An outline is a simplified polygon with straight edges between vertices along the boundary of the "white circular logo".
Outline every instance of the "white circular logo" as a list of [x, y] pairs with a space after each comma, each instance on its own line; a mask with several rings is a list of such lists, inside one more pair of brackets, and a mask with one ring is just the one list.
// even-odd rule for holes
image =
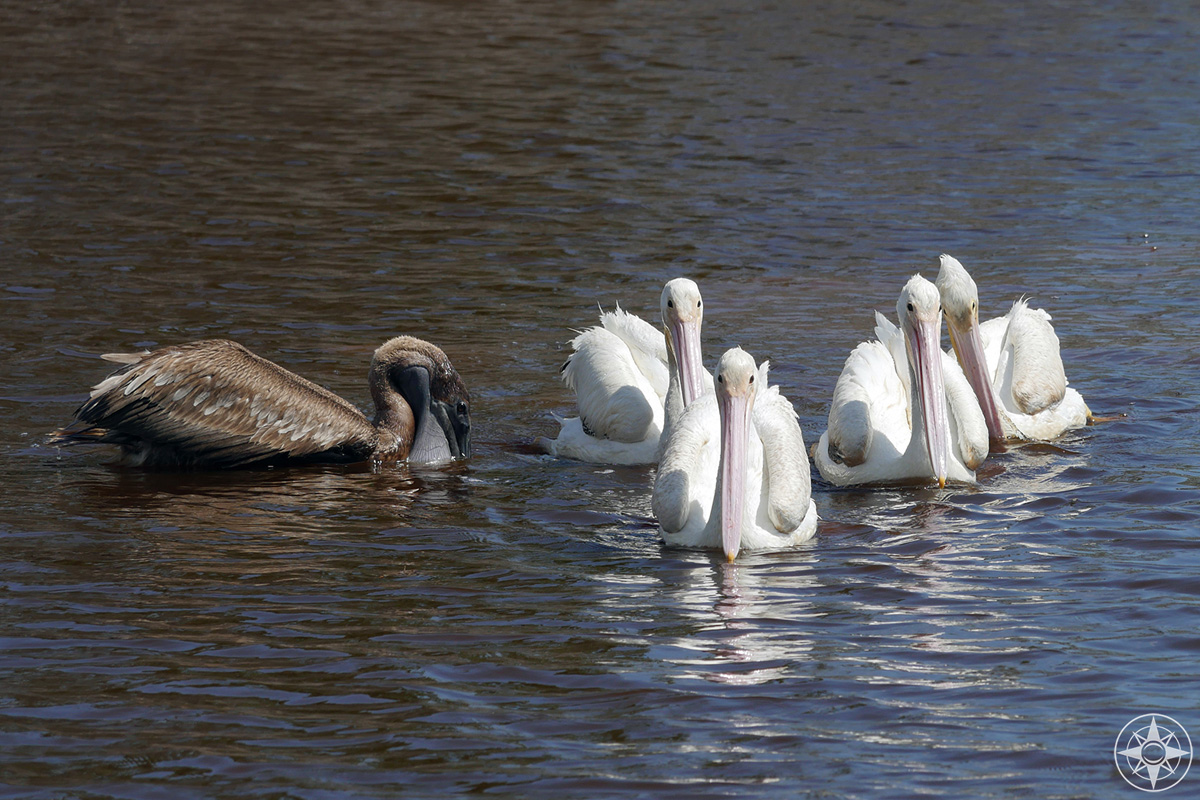
[[1149, 792], [1165, 791], [1178, 784], [1188, 772], [1192, 758], [1192, 745], [1188, 733], [1176, 720], [1161, 714], [1147, 714], [1136, 717], [1126, 724], [1118, 736], [1114, 748], [1114, 759], [1121, 776], [1134, 788]]

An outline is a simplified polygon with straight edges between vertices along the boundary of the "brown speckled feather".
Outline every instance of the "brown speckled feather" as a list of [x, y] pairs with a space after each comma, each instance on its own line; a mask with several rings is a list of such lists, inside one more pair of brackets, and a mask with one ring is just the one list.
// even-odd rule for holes
[[161, 348], [149, 353], [109, 358], [127, 364], [96, 386], [76, 414], [78, 423], [60, 434], [59, 441], [101, 441], [121, 445], [134, 462], [152, 466], [186, 466], [194, 464], [222, 467], [295, 459], [338, 461], [361, 461], [377, 449], [378, 432], [357, 408], [325, 389], [253, 353], [234, 341], [208, 340]]

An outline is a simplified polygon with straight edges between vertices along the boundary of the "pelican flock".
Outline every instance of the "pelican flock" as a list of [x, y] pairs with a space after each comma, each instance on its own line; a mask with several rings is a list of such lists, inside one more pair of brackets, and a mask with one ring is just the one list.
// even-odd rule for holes
[[651, 504], [666, 543], [679, 546], [721, 550], [731, 562], [741, 550], [775, 549], [794, 545], [810, 539], [816, 531], [817, 511], [811, 496], [809, 464], [798, 419], [792, 404], [774, 387], [768, 387], [768, 362], [756, 367], [753, 358], [739, 347], [725, 352], [717, 366], [715, 394], [708, 394], [688, 406], [668, 436], [653, 489]]
[[814, 448], [814, 459], [823, 478], [837, 485], [920, 483], [975, 483], [974, 471], [988, 454], [988, 428], [969, 384], [955, 361], [940, 348], [942, 314], [940, 297], [936, 286], [917, 274], [907, 282], [897, 302], [898, 328], [876, 311], [876, 340], [864, 342], [851, 351], [835, 387], [827, 428]]
[[93, 442], [119, 444], [128, 462], [142, 466], [225, 468], [294, 461], [306, 462], [407, 461], [418, 463], [436, 463], [470, 455], [470, 400], [466, 386], [443, 351], [424, 340], [402, 335], [376, 349], [367, 378], [376, 413], [373, 421], [344, 399], [229, 340], [198, 341], [139, 353], [106, 355], [105, 359], [125, 365], [93, 388], [87, 401], [77, 410], [75, 423], [54, 435], [60, 445]]
[[712, 377], [702, 367], [700, 349], [703, 302], [696, 282], [679, 277], [666, 283], [660, 296], [661, 332], [639, 317], [618, 309], [601, 314], [601, 324], [581, 332], [572, 342], [573, 352], [561, 369], [562, 379], [576, 394], [579, 416], [560, 420], [561, 428], [558, 438], [538, 440], [547, 453], [594, 463], [630, 465], [657, 463], [662, 435], [687, 404], [712, 389]]
[[1024, 299], [1015, 300], [1008, 314], [978, 323], [978, 288], [962, 264], [952, 256], [942, 254], [937, 281], [953, 348], [985, 416], [991, 441], [999, 443], [1009, 440], [1048, 440], [1056, 438], [1066, 431], [1086, 425], [1092, 414], [1080, 394], [1068, 386], [1060, 353], [1059, 341], [1050, 322], [1050, 314], [1040, 309], [1030, 309]]
[[[815, 536], [818, 518], [804, 438], [794, 406], [768, 379], [769, 362], [759, 365], [739, 346], [724, 351], [712, 375], [703, 366], [700, 341], [704, 310], [700, 289], [692, 279], [678, 278], [665, 283], [659, 298], [662, 331], [618, 307], [571, 340], [572, 352], [560, 373], [576, 397], [578, 417], [562, 420], [558, 438], [538, 440], [546, 453], [598, 464], [657, 465], [649, 499], [662, 537], [668, 545], [718, 550], [731, 562], [740, 552], [791, 547]], [[123, 365], [94, 387], [71, 424], [51, 437], [58, 444], [107, 443], [119, 446], [129, 463], [148, 467], [225, 468], [292, 462], [403, 461], [434, 464], [471, 456], [470, 400], [466, 386], [442, 349], [420, 339], [401, 335], [375, 350], [367, 378], [376, 413], [372, 420], [344, 399], [228, 340], [198, 341], [144, 352], [103, 356]], [[936, 285], [916, 274], [904, 286], [896, 303], [897, 325], [876, 311], [874, 337], [851, 351], [834, 388], [826, 427], [810, 454], [824, 480], [839, 486], [972, 484], [990, 449], [1010, 440], [1046, 440], [1088, 423], [1093, 417], [1079, 393], [1067, 385], [1058, 340], [1047, 313], [1018, 299], [1006, 315], [979, 324], [977, 286], [960, 262], [943, 253]], [[940, 346], [943, 315], [957, 360]]]

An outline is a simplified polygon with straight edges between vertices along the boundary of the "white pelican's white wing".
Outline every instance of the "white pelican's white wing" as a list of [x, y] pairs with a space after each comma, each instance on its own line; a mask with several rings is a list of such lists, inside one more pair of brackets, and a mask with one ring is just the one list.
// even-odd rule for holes
[[559, 420], [561, 427], [558, 438], [538, 440], [549, 454], [596, 463], [631, 465], [652, 463], [656, 460], [664, 419], [663, 399], [668, 385], [665, 336], [650, 324], [618, 307], [616, 311], [601, 313], [601, 324], [581, 332], [571, 342], [574, 351], [561, 370], [563, 382], [576, 394], [579, 417]]
[[[650, 362], [651, 358], [637, 346], [639, 342], [630, 343], [605, 327], [593, 327], [578, 335], [572, 342], [574, 351], [562, 370], [563, 380], [576, 394], [580, 417], [585, 428], [598, 438], [624, 443], [634, 443], [646, 439], [655, 425], [661, 430], [662, 396], [658, 394], [653, 373], [646, 375], [638, 362]], [[639, 321], [662, 339], [662, 334], [655, 331], [647, 324]], [[664, 373], [667, 367], [664, 361], [661, 366]]]
[[[753, 412], [754, 430], [763, 448], [763, 469], [767, 480], [762, 484], [757, 525], [758, 531], [743, 531], [743, 549], [759, 549], [779, 546], [779, 535], [786, 535], [789, 544], [794, 544], [809, 538], [815, 533], [817, 519], [816, 508], [811, 496], [811, 479], [807, 453], [797, 414], [791, 402], [780, 393], [777, 386], [769, 386], [765, 392], [760, 389]], [[767, 386], [768, 362], [764, 361], [759, 370], [760, 386]], [[759, 531], [768, 533], [767, 537], [758, 536]]]
[[836, 384], [830, 411], [828, 428], [821, 440], [821, 449], [827, 459], [852, 468], [878, 458], [897, 459], [907, 446], [911, 431], [909, 400], [906, 380], [901, 380], [890, 349], [881, 342], [873, 340], [859, 344], [851, 353]]
[[1004, 338], [994, 363], [988, 352], [989, 364], [994, 370], [993, 385], [1013, 438], [1048, 440], [1056, 438], [1066, 431], [1086, 425], [1091, 413], [1080, 393], [1069, 387], [1060, 353], [1059, 340], [1050, 322], [1051, 316], [1042, 309], [1029, 309], [1024, 300], [1017, 300], [1008, 315], [999, 319], [1007, 320]]
[[1050, 322], [1050, 315], [1041, 309], [1029, 309], [1024, 300], [1017, 300], [1007, 316], [1009, 320], [997, 365], [997, 375], [1005, 389], [1001, 394], [1003, 399], [1011, 399], [1013, 405], [1023, 414], [1035, 415], [1060, 402], [1066, 393], [1067, 382], [1060, 354], [1059, 341]]
[[709, 394], [695, 401], [685, 409], [672, 427], [661, 457], [652, 495], [652, 510], [660, 524], [662, 534], [667, 543], [680, 546], [703, 547], [704, 535], [710, 519], [717, 484], [720, 450], [720, 419], [715, 395]]

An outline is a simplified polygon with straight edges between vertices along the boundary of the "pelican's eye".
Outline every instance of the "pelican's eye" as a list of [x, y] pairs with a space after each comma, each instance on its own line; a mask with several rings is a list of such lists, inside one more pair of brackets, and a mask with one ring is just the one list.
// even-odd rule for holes
[[698, 308], [700, 308], [702, 304], [702, 301], [698, 300], [696, 306]]
[[752, 384], [754, 383], [754, 376], [751, 376], [749, 380], [749, 383]]
[[456, 407], [456, 412], [461, 416], [467, 415], [468, 411], [467, 406], [465, 402], [460, 401]]
[[723, 375], [718, 373], [717, 378], [718, 383], [722, 383], [723, 385]]
[[907, 308], [910, 312], [914, 310], [913, 304], [910, 301], [907, 305]]
[[667, 304], [669, 308], [674, 308], [674, 305], [673, 300], [669, 299]]

